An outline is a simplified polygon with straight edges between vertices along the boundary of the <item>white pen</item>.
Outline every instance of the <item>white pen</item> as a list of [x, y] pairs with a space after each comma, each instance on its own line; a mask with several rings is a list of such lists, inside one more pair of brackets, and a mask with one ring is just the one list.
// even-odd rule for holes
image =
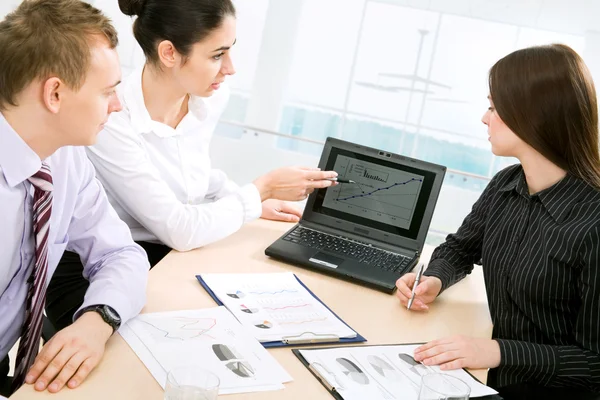
[[412, 289], [412, 294], [407, 306], [407, 310], [410, 310], [411, 307], [415, 297], [415, 291], [420, 282], [421, 277], [424, 269], [424, 263], [421, 263], [421, 265], [417, 273], [417, 275], [414, 283]]

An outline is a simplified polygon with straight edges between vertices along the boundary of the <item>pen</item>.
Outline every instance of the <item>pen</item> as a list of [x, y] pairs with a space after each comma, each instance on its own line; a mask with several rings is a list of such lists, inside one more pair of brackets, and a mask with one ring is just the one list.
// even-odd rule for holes
[[327, 178], [324, 180], [337, 181], [339, 183], [356, 183], [355, 181], [341, 178], [334, 177], [336, 178]]
[[407, 306], [407, 310], [410, 310], [411, 307], [415, 297], [415, 291], [420, 282], [421, 277], [424, 269], [424, 263], [422, 263], [417, 273], [417, 275], [415, 281], [413, 285], [411, 298], [410, 298]]

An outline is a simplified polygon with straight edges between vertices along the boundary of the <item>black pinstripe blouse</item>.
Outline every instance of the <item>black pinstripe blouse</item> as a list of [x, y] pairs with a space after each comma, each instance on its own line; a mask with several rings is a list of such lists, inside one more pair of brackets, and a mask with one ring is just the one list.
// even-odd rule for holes
[[470, 273], [475, 262], [483, 266], [487, 294], [493, 325], [493, 338], [499, 342], [501, 353], [501, 364], [493, 373], [498, 387], [519, 383], [529, 383], [555, 387], [575, 387], [600, 393], [600, 192], [584, 182], [570, 175], [551, 187], [534, 195], [529, 195], [522, 167], [516, 164], [496, 174], [456, 234], [449, 235], [444, 243], [435, 250], [425, 275], [435, 276], [441, 279], [444, 290]]

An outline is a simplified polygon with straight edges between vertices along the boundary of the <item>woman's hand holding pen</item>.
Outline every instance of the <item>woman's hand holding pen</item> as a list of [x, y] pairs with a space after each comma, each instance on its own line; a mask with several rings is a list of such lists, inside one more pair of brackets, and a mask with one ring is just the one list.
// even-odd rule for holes
[[328, 179], [337, 177], [337, 172], [333, 171], [322, 171], [317, 168], [293, 167], [284, 167], [272, 171], [256, 179], [253, 183], [257, 188], [261, 196], [261, 201], [272, 198], [282, 200], [294, 201], [303, 200], [315, 189], [325, 188], [338, 184]]
[[[436, 277], [428, 276], [423, 275], [415, 290], [415, 298], [409, 310], [424, 311], [428, 310], [428, 305], [434, 301], [441, 291], [442, 283], [440, 279]], [[414, 273], [409, 273], [402, 276], [396, 283], [397, 289], [396, 296], [399, 298], [402, 305], [407, 306], [412, 295], [412, 289], [418, 275]]]

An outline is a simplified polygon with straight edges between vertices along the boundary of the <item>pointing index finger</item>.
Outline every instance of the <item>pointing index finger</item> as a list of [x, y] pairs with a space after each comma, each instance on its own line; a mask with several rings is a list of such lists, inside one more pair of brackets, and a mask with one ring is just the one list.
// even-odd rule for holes
[[334, 171], [320, 171], [316, 170], [318, 171], [306, 171], [306, 178], [312, 180], [323, 180], [331, 178], [334, 178], [338, 176], [338, 173]]

